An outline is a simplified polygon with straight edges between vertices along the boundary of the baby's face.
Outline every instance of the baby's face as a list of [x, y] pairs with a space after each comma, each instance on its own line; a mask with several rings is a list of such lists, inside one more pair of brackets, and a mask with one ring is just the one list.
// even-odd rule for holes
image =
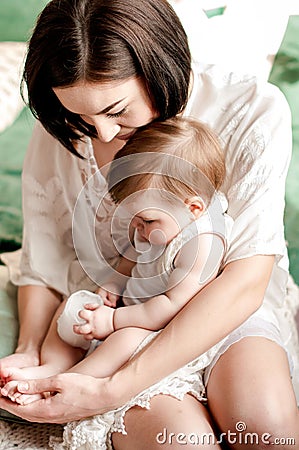
[[157, 198], [156, 194], [153, 197], [149, 191], [131, 200], [127, 203], [126, 208], [129, 212], [132, 218], [131, 223], [132, 227], [136, 229], [141, 239], [149, 242], [153, 245], [167, 245], [186, 225], [190, 223], [192, 219], [192, 215], [183, 201], [179, 201], [174, 204], [162, 198]]
[[167, 213], [161, 210], [157, 209], [149, 208], [141, 211], [133, 217], [131, 224], [137, 231], [141, 239], [149, 242], [153, 245], [163, 245], [167, 244], [180, 232], [180, 228], [177, 222], [174, 217]]

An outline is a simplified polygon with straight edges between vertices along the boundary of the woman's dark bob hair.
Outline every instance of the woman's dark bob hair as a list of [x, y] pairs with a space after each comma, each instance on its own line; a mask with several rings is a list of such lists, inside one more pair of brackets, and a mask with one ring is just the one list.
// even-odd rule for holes
[[154, 108], [158, 111], [160, 121], [172, 117], [183, 111], [187, 101], [191, 67], [191, 59], [186, 34], [176, 14], [166, 0], [51, 0], [40, 15], [30, 40], [23, 77], [23, 81], [27, 86], [30, 109], [46, 130], [56, 138], [71, 152], [78, 155], [74, 143], [84, 135], [96, 137], [95, 128], [83, 121], [80, 116], [64, 109], [51, 88], [71, 86], [80, 81], [86, 81], [92, 83], [127, 79], [134, 76], [141, 77], [144, 81]]

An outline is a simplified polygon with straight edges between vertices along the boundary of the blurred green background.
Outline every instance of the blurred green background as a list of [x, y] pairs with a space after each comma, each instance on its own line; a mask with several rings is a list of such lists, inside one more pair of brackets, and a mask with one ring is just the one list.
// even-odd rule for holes
[[[299, 16], [291, 16], [288, 25], [285, 36], [275, 60], [270, 77], [270, 81], [278, 86], [284, 92], [292, 110], [294, 150], [290, 169], [287, 180], [285, 225], [290, 259], [290, 270], [297, 283], [299, 283]], [[25, 107], [14, 124], [4, 131], [0, 136], [0, 252], [17, 249], [21, 246], [22, 224], [21, 201], [21, 185], [20, 178], [25, 151], [32, 131], [33, 119], [29, 111]], [[46, 4], [48, 0], [0, 0], [0, 41], [27, 41], [33, 27], [38, 14]], [[211, 12], [210, 16], [221, 13], [222, 9]]]
[[39, 13], [48, 2], [48, 0], [0, 0], [0, 41], [27, 41], [29, 37], [37, 16]]
[[278, 53], [277, 53], [272, 71], [270, 75], [270, 81], [278, 86], [285, 95], [291, 108], [292, 116], [293, 140], [293, 154], [287, 180], [286, 191], [286, 199], [285, 222], [286, 236], [290, 261], [290, 271], [299, 285], [299, 16], [291, 16], [289, 20], [286, 32]]

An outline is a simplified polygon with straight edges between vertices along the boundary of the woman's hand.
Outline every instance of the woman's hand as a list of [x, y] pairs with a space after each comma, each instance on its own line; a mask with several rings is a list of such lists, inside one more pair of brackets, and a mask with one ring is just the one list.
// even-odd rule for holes
[[119, 286], [115, 283], [111, 282], [112, 283], [107, 283], [100, 287], [94, 292], [99, 295], [100, 295], [104, 303], [104, 305], [115, 308], [120, 297], [120, 293], [121, 291]]
[[62, 424], [70, 421], [82, 419], [87, 417], [105, 412], [119, 406], [113, 402], [113, 396], [108, 393], [109, 379], [97, 379], [91, 376], [72, 373], [66, 373], [44, 379], [38, 380], [21, 381], [18, 386], [19, 391], [26, 394], [31, 394], [51, 392], [51, 396], [26, 405], [19, 405], [3, 397], [0, 397], [0, 407], [13, 414], [31, 422], [52, 423], [58, 423]]

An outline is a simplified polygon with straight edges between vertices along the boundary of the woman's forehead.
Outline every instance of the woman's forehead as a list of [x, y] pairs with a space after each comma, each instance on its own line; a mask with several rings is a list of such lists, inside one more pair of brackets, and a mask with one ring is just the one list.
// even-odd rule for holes
[[97, 115], [106, 113], [126, 100], [139, 94], [142, 87], [139, 80], [136, 77], [124, 80], [116, 80], [101, 82], [92, 82], [81, 81], [71, 86], [65, 87], [58, 87], [52, 89], [65, 108], [72, 112], [79, 114]]

